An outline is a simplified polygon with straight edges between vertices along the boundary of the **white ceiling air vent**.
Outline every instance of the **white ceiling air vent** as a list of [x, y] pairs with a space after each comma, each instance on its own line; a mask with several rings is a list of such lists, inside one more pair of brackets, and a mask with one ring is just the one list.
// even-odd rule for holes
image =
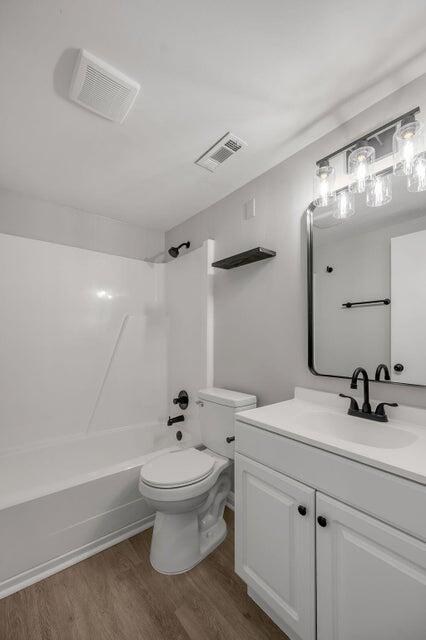
[[199, 158], [194, 163], [212, 172], [221, 164], [241, 149], [247, 146], [247, 143], [231, 133], [227, 133], [213, 146]]
[[83, 49], [80, 49], [76, 62], [71, 83], [69, 97], [78, 104], [108, 119], [118, 122], [123, 122], [134, 102], [140, 88], [139, 84], [111, 66]]

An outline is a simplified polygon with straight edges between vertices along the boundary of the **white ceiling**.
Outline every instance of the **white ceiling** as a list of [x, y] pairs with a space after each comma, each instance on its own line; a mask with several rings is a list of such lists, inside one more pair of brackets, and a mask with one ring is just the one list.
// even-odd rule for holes
[[[369, 88], [369, 100], [380, 98], [424, 71], [412, 65], [425, 51], [426, 1], [420, 0], [174, 0], [0, 0], [0, 185], [84, 210], [162, 230], [168, 229], [233, 191], [342, 121], [342, 105]], [[81, 108], [66, 99], [75, 53], [82, 46], [141, 83], [142, 91], [123, 125], [112, 123]], [[192, 164], [195, 159], [229, 130], [250, 144], [212, 174]], [[376, 83], [386, 79], [386, 90]]]

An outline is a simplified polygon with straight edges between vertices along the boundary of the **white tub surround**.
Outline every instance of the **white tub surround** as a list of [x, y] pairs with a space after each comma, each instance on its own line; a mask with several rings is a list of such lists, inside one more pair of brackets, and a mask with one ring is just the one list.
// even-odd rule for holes
[[[176, 427], [183, 431], [182, 448], [200, 445], [196, 391], [213, 380], [213, 313], [211, 267], [213, 243], [208, 240], [202, 247], [167, 264], [154, 264], [31, 239], [0, 234], [0, 268], [8, 276], [0, 280], [2, 355], [0, 362], [0, 522], [0, 598], [153, 524], [153, 510], [138, 492], [139, 471], [149, 456], [176, 447], [176, 428], [166, 427], [167, 416], [182, 412], [171, 402], [181, 389], [188, 391], [190, 400], [184, 421]], [[166, 285], [170, 295], [166, 308]]]
[[153, 424], [166, 419], [167, 367], [164, 287], [165, 265], [149, 263], [41, 241], [0, 234], [0, 271], [7, 276], [0, 278], [1, 315], [0, 320], [1, 335], [0, 384], [2, 395], [0, 406], [0, 454], [8, 449], [38, 445], [42, 443], [135, 424]]
[[[236, 571], [248, 585], [248, 593], [293, 640], [332, 640], [356, 638], [385, 638], [389, 640], [421, 640], [426, 626], [426, 411], [402, 406], [391, 410], [388, 424], [347, 416], [347, 401], [331, 394], [298, 388], [293, 400], [239, 413], [236, 420]], [[390, 402], [393, 387], [389, 386]]]
[[2, 551], [0, 561], [0, 597], [6, 596], [143, 530], [153, 524], [154, 513], [138, 492], [139, 468], [151, 458], [176, 448], [176, 441], [172, 433], [161, 424], [150, 426], [137, 426], [109, 431], [24, 451], [10, 453], [0, 456], [0, 547]]

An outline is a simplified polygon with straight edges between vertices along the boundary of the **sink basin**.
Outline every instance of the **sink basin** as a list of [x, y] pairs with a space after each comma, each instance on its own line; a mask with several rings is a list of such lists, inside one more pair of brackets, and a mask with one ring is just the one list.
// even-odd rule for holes
[[[331, 393], [296, 387], [293, 399], [245, 411], [237, 414], [237, 423], [241, 422], [313, 447], [310, 454], [314, 455], [314, 447], [394, 474], [419, 483], [426, 487], [426, 409], [400, 405], [391, 410], [389, 422], [383, 423], [348, 415], [347, 410], [348, 406], [347, 401]], [[374, 406], [378, 399], [373, 399]]]
[[307, 411], [297, 416], [294, 421], [294, 425], [318, 432], [323, 435], [363, 445], [384, 449], [396, 449], [408, 446], [417, 440], [417, 435], [398, 428], [388, 423], [383, 424], [355, 417], [324, 411]]

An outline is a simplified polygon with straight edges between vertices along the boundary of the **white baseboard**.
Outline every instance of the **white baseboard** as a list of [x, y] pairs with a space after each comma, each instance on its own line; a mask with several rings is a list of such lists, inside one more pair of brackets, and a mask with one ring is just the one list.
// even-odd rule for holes
[[235, 510], [235, 495], [233, 491], [230, 491], [227, 499], [226, 506], [233, 511]]
[[91, 542], [84, 546], [69, 552], [65, 554], [8, 579], [0, 584], [0, 599], [10, 595], [43, 579], [98, 553], [143, 531], [152, 526], [154, 522], [154, 515], [150, 515], [138, 521]]

